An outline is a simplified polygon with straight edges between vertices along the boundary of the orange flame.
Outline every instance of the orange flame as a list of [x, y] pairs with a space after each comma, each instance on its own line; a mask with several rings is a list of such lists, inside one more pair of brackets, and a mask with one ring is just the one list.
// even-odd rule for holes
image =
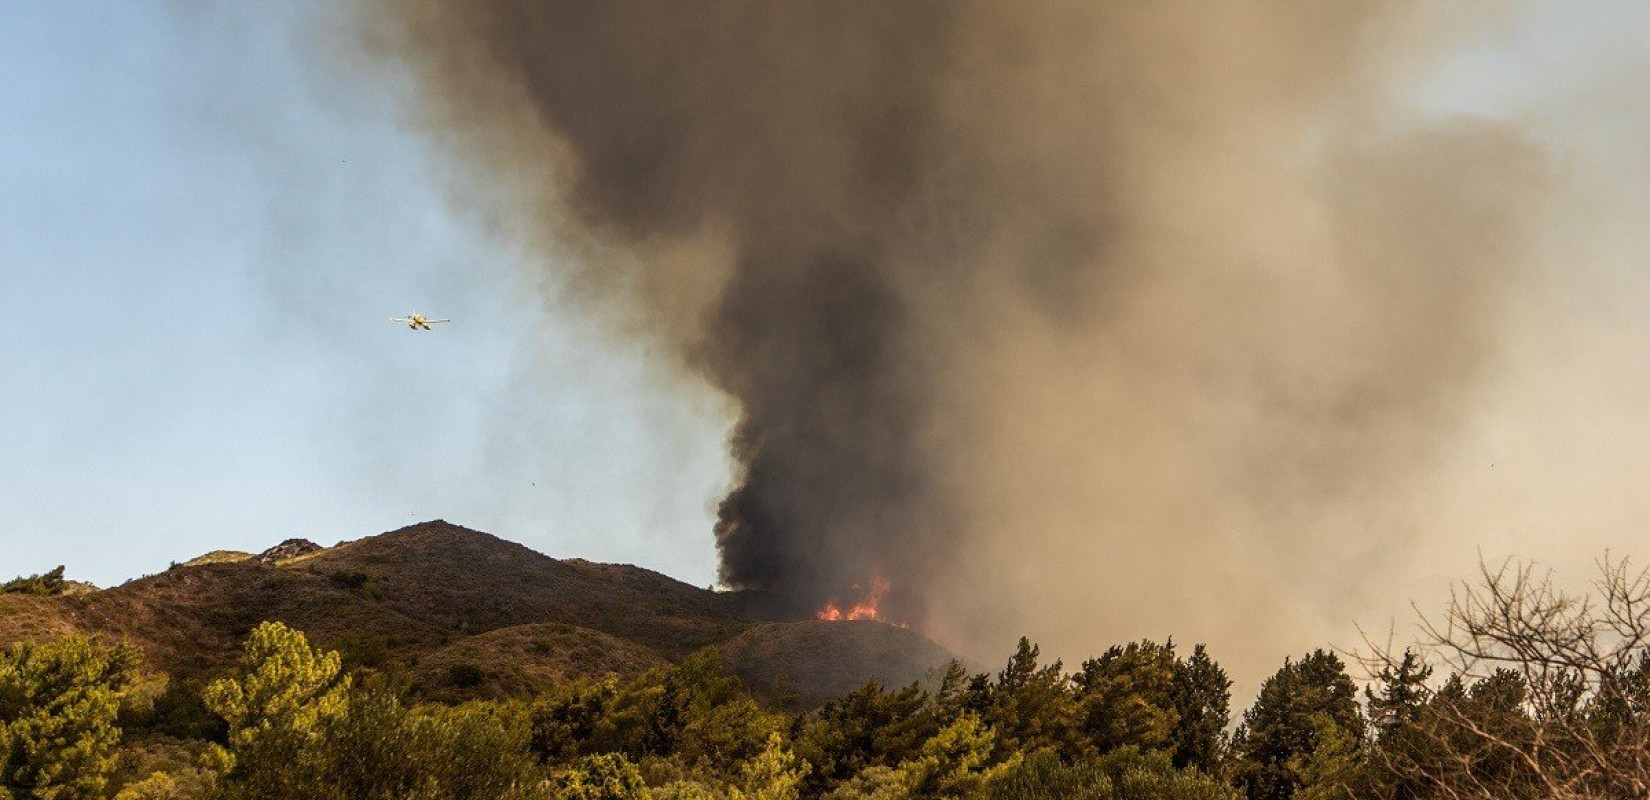
[[889, 580], [875, 575], [869, 582], [870, 586], [859, 600], [853, 604], [845, 611], [834, 601], [828, 602], [816, 612], [816, 618], [825, 621], [861, 620], [880, 621], [878, 606], [890, 588]]

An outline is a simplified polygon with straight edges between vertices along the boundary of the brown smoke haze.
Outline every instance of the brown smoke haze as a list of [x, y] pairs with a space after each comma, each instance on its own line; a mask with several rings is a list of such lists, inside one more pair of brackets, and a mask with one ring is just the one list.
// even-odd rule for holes
[[484, 200], [501, 231], [525, 239], [618, 329], [666, 343], [684, 367], [732, 398], [742, 416], [731, 442], [738, 484], [721, 503], [717, 535], [725, 584], [772, 592], [797, 612], [846, 596], [873, 574], [892, 580], [888, 612], [967, 652], [996, 655], [1022, 631], [1071, 656], [1136, 636], [1208, 641], [1245, 676], [1346, 630], [1356, 615], [1402, 607], [1413, 576], [1471, 569], [1472, 531], [1441, 529], [1473, 516], [1444, 499], [1462, 469], [1459, 443], [1506, 369], [1506, 332], [1519, 324], [1556, 178], [1549, 158], [1519, 130], [1494, 122], [1422, 120], [1394, 101], [1397, 88], [1465, 24], [1432, 3], [1038, 2], [363, 0], [359, 20], [374, 52], [411, 69], [424, 125], [489, 192]]

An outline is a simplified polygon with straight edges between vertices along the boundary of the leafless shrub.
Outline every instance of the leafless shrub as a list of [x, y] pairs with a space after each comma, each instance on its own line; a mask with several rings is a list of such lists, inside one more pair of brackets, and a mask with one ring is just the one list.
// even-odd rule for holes
[[[1598, 575], [1588, 590], [1576, 594], [1559, 587], [1552, 573], [1525, 562], [1481, 563], [1478, 578], [1455, 587], [1441, 617], [1420, 613], [1419, 651], [1442, 673], [1455, 673], [1416, 708], [1410, 722], [1370, 748], [1372, 763], [1385, 774], [1383, 795], [1396, 798], [1525, 798], [1634, 800], [1650, 797], [1650, 570], [1632, 568], [1626, 558], [1598, 560]], [[1403, 657], [1390, 646], [1373, 646], [1365, 662], [1373, 670], [1393, 670]]]

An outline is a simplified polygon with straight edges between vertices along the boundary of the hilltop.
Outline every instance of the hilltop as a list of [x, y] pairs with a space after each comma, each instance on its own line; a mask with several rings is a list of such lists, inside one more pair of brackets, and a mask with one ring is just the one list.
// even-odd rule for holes
[[320, 645], [341, 650], [350, 664], [402, 671], [421, 694], [439, 699], [522, 696], [541, 691], [563, 676], [633, 675], [717, 646], [732, 669], [757, 688], [780, 686], [806, 700], [833, 696], [872, 676], [894, 684], [920, 678], [946, 662], [951, 654], [915, 632], [876, 623], [829, 623], [761, 619], [747, 597], [699, 588], [636, 566], [555, 559], [493, 535], [437, 520], [326, 547], [291, 539], [261, 554], [219, 550], [111, 589], [59, 596], [0, 595], [0, 644], [80, 633], [133, 642], [151, 666], [187, 678], [219, 673], [235, 656], [244, 636], [261, 621], [276, 620], [307, 632]]

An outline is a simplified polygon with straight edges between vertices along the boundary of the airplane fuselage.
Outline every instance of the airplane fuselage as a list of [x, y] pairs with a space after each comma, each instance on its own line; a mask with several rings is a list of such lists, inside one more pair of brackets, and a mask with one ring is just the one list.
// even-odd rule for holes
[[410, 314], [404, 317], [391, 318], [393, 322], [404, 323], [412, 330], [432, 330], [431, 323], [445, 323], [449, 321], [445, 319], [430, 319], [421, 314]]

